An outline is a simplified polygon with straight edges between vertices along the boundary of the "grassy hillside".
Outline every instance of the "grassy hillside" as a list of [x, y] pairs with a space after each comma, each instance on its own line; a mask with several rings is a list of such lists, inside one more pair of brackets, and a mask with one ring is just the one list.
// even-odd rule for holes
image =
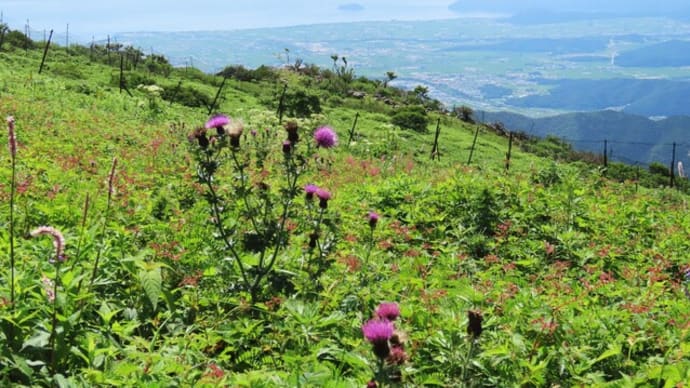
[[[0, 275], [0, 384], [10, 386], [330, 386], [676, 386], [690, 379], [688, 271], [688, 197], [671, 188], [653, 190], [606, 180], [593, 165], [561, 163], [513, 149], [509, 172], [504, 169], [508, 140], [482, 127], [470, 166], [467, 162], [476, 128], [438, 111], [423, 93], [408, 93], [351, 76], [342, 60], [329, 72], [313, 68], [250, 71], [231, 67], [215, 110], [234, 120], [222, 130], [201, 130], [209, 116], [205, 103], [212, 101], [223, 79], [190, 69], [171, 69], [161, 57], [123, 61], [126, 90], [120, 90], [119, 52], [53, 49], [39, 75], [41, 49], [0, 51], [0, 116], [15, 116], [16, 157], [6, 150], [0, 174], [0, 249], [4, 252]], [[391, 122], [409, 124], [419, 117], [408, 104], [429, 109], [427, 131], [404, 130]], [[311, 134], [321, 125], [335, 129], [339, 145], [318, 147]], [[440, 160], [430, 160], [436, 120], [441, 119]], [[303, 188], [310, 183], [324, 189], [309, 200]], [[356, 137], [347, 143], [357, 113]], [[279, 105], [287, 114], [279, 124]], [[245, 130], [237, 137], [239, 119]]]

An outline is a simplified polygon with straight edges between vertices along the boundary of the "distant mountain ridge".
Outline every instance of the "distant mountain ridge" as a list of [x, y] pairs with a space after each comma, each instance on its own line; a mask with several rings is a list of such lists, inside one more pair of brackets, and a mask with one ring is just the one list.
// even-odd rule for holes
[[562, 109], [576, 111], [595, 111], [615, 107], [628, 113], [646, 116], [665, 116], [690, 115], [690, 107], [687, 102], [690, 91], [690, 81], [662, 79], [640, 79], [620, 78], [618, 79], [576, 79], [544, 80], [543, 83], [554, 85], [547, 94], [536, 94], [508, 99], [507, 104], [514, 107], [522, 108], [535, 107], [553, 109]]
[[656, 161], [669, 165], [672, 155], [672, 143], [677, 143], [676, 160], [688, 165], [690, 148], [690, 116], [674, 116], [659, 120], [653, 120], [646, 117], [610, 110], [592, 112], [578, 112], [540, 118], [534, 118], [510, 112], [475, 112], [475, 117], [488, 123], [501, 122], [508, 130], [521, 131], [542, 137], [551, 135], [563, 138], [572, 143], [575, 149], [599, 153], [603, 153], [603, 141], [608, 140], [609, 159], [634, 164], [648, 164]]

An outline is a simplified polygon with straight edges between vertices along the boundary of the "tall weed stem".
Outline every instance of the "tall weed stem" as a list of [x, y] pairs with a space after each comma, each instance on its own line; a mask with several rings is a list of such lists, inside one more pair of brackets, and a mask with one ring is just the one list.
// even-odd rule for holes
[[7, 116], [9, 148], [11, 159], [11, 173], [10, 196], [9, 233], [10, 255], [10, 270], [11, 274], [10, 279], [10, 293], [11, 309], [14, 309], [15, 303], [15, 263], [14, 240], [14, 207], [16, 188], [16, 151], [17, 147], [15, 129], [15, 121], [13, 117]]
[[111, 169], [108, 180], [108, 194], [105, 212], [104, 214], [102, 228], [101, 233], [99, 237], [99, 245], [94, 263], [90, 281], [89, 288], [91, 288], [96, 278], [100, 259], [102, 254], [106, 230], [108, 222], [114, 189], [114, 178], [117, 165], [117, 158], [113, 158]]

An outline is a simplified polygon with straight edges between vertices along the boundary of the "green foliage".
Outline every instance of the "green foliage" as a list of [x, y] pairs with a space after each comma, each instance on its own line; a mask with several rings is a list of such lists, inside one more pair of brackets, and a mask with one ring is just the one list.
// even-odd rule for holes
[[167, 58], [161, 55], [154, 54], [146, 57], [143, 64], [144, 68], [151, 73], [161, 75], [168, 77], [173, 70], [172, 65], [168, 62]]
[[192, 86], [177, 84], [179, 85], [169, 85], [163, 88], [161, 96], [164, 100], [180, 104], [189, 107], [207, 107], [211, 105], [212, 101], [212, 97], [209, 95], [199, 90]]
[[321, 105], [318, 96], [310, 94], [303, 90], [299, 90], [295, 91], [290, 91], [285, 94], [284, 105], [286, 114], [291, 117], [303, 118], [311, 116], [313, 114], [322, 113]]
[[276, 72], [268, 66], [262, 65], [255, 69], [248, 69], [241, 65], [232, 65], [227, 67], [217, 74], [219, 76], [230, 78], [245, 82], [258, 81], [274, 81], [278, 78]]
[[409, 129], [419, 132], [426, 132], [429, 121], [426, 111], [422, 106], [411, 106], [397, 110], [391, 117], [391, 123], [402, 128]]
[[24, 34], [22, 32], [15, 30], [8, 30], [6, 28], [3, 34], [3, 43], [15, 49], [29, 49], [34, 47], [34, 42]]
[[659, 162], [653, 162], [649, 165], [648, 169], [651, 174], [659, 175], [665, 177], [670, 177], [670, 171], [669, 167]]
[[6, 34], [10, 31], [8, 26], [6, 25], [8, 24], [0, 23], [0, 49], [1, 51], [5, 40], [5, 38]]
[[[690, 379], [687, 315], [689, 308], [686, 255], [690, 249], [687, 195], [677, 189], [644, 187], [643, 180], [671, 178], [641, 169], [637, 186], [637, 167], [611, 163], [607, 171], [583, 162], [572, 164], [513, 149], [511, 171], [503, 169], [507, 139], [488, 129], [479, 132], [472, 166], [464, 166], [476, 128], [441, 114], [440, 160], [428, 160], [434, 133], [401, 130], [391, 125], [388, 110], [406, 110], [403, 92], [355, 78], [351, 83], [369, 94], [361, 100], [337, 93], [339, 106], [323, 105], [321, 114], [295, 120], [300, 140], [285, 154], [282, 143], [288, 135], [275, 114], [277, 84], [269, 78], [249, 81], [228, 79], [218, 109], [245, 123], [238, 147], [214, 128], [204, 131], [208, 144], [199, 141], [207, 110], [161, 103], [153, 88], [131, 88], [132, 97], [114, 87], [111, 77], [120, 70], [108, 65], [107, 53], [76, 49], [37, 75], [40, 49], [0, 54], [0, 114], [16, 116], [17, 157], [14, 211], [0, 206], [0, 251], [10, 251], [10, 225], [16, 230], [14, 267], [4, 255], [0, 279], [0, 386], [365, 386], [371, 379], [407, 386], [676, 386]], [[398, 302], [402, 313], [394, 324], [406, 355], [396, 362], [380, 362], [360, 330], [381, 301]], [[211, 96], [223, 79], [177, 68], [166, 77], [132, 61], [126, 76], [164, 86], [161, 96], [181, 85]], [[304, 65], [300, 70], [274, 70], [292, 90], [323, 98], [337, 78], [308, 78], [318, 70]], [[48, 260], [56, 255], [51, 240], [18, 238], [40, 225], [54, 225], [65, 237], [65, 261], [56, 266]], [[315, 148], [312, 129], [328, 123], [340, 136], [340, 146], [333, 149]], [[302, 187], [313, 182], [332, 191], [327, 210], [306, 199]], [[550, 138], [540, 145], [519, 138], [542, 154], [567, 160], [568, 146]], [[0, 170], [0, 197], [8, 204], [13, 173], [8, 162]], [[344, 144], [357, 112], [354, 142]], [[471, 321], [479, 317], [482, 331], [473, 335]], [[381, 217], [373, 227], [367, 212], [376, 211]]]

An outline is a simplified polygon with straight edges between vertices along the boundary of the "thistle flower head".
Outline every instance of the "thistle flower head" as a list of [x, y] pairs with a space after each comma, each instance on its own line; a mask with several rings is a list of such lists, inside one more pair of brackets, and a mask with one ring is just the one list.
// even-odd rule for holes
[[209, 140], [206, 135], [207, 131], [204, 127], [201, 127], [197, 128], [188, 136], [188, 140], [192, 143], [195, 139], [196, 140], [201, 148], [204, 149], [208, 148], [209, 144], [210, 144]]
[[362, 326], [362, 332], [366, 339], [372, 344], [375, 355], [381, 359], [385, 359], [390, 353], [390, 348], [388, 341], [394, 333], [394, 326], [391, 321], [383, 320], [370, 320]]
[[316, 185], [311, 184], [307, 184], [304, 188], [306, 200], [312, 200], [314, 196], [314, 194], [316, 194], [319, 189]]
[[369, 342], [374, 343], [384, 341], [388, 341], [393, 334], [394, 330], [394, 326], [392, 322], [385, 320], [381, 320], [376, 319], [367, 321], [362, 327], [362, 332], [365, 337]]
[[335, 147], [333, 146], [337, 145], [338, 139], [337, 135], [333, 129], [329, 127], [325, 126], [317, 129], [314, 133], [314, 138], [316, 142], [319, 147], [328, 148]]
[[232, 137], [238, 137], [242, 135], [244, 128], [244, 123], [240, 120], [234, 120], [229, 126], [227, 130], [228, 135]]
[[320, 208], [325, 209], [328, 207], [328, 202], [331, 198], [331, 193], [324, 189], [320, 188], [319, 187], [316, 191], [316, 195], [319, 199], [320, 200], [319, 205]]
[[50, 235], [53, 239], [53, 244], [55, 251], [55, 259], [50, 259], [51, 263], [57, 261], [61, 262], [65, 260], [64, 251], [65, 244], [65, 240], [61, 232], [54, 228], [49, 226], [41, 226], [30, 232], [31, 237], [36, 237], [42, 235]]
[[230, 138], [230, 145], [235, 148], [238, 148], [240, 145], [240, 138], [243, 132], [244, 128], [244, 124], [238, 120], [234, 120], [227, 129], [227, 134]]
[[293, 121], [288, 121], [284, 126], [284, 127], [288, 133], [288, 140], [293, 143], [293, 144], [298, 142], [299, 140], [299, 135], [298, 130], [299, 128], [297, 123]]
[[289, 140], [285, 140], [282, 145], [282, 149], [285, 154], [289, 154], [292, 150], [292, 144]]
[[386, 360], [389, 365], [402, 365], [408, 360], [408, 356], [403, 348], [395, 346], [391, 348], [389, 355]]
[[476, 310], [468, 310], [468, 320], [467, 333], [471, 335], [475, 338], [478, 338], [481, 334], [483, 330], [482, 325], [483, 317], [480, 311]]
[[384, 302], [379, 305], [375, 312], [377, 317], [382, 320], [393, 321], [397, 319], [400, 315], [400, 310], [398, 304], [389, 302]]
[[224, 126], [230, 124], [231, 120], [225, 115], [220, 114], [212, 117], [204, 124], [206, 129], [216, 128], [219, 135], [224, 135]]
[[379, 214], [375, 212], [372, 211], [368, 213], [368, 218], [369, 224], [372, 229], [375, 228], [380, 218]]

